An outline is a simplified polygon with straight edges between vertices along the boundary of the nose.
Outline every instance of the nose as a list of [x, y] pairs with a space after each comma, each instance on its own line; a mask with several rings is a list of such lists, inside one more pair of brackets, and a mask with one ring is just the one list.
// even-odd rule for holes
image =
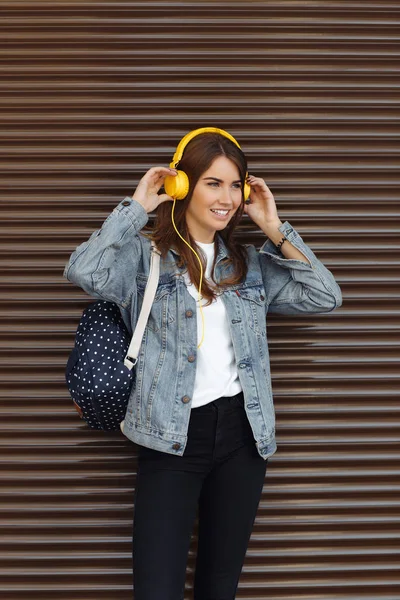
[[233, 199], [232, 194], [233, 190], [228, 186], [223, 186], [221, 189], [221, 194], [220, 198], [221, 204], [222, 204], [227, 207], [231, 207], [233, 203]]

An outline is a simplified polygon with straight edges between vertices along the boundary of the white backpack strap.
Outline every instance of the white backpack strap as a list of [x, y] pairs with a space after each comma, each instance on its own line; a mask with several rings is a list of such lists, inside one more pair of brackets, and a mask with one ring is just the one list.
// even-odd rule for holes
[[158, 285], [160, 266], [160, 254], [153, 241], [152, 240], [150, 272], [146, 287], [141, 310], [126, 356], [124, 360], [124, 365], [130, 370], [136, 365], [137, 359], [145, 328]]

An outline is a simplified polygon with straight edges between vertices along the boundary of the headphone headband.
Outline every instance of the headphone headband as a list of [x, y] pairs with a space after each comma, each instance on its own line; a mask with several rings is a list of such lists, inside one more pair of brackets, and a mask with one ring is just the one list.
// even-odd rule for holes
[[[170, 164], [170, 168], [176, 168], [182, 158], [183, 153], [186, 146], [194, 137], [202, 133], [217, 133], [229, 139], [240, 149], [240, 146], [233, 136], [224, 130], [214, 127], [205, 127], [191, 131], [182, 138], [177, 147], [176, 151]], [[187, 195], [189, 191], [189, 180], [187, 174], [179, 169], [177, 175], [173, 176], [166, 176], [164, 183], [164, 188], [167, 194], [172, 198], [180, 200], [184, 199]], [[250, 187], [245, 180], [243, 193], [246, 201], [250, 194]]]
[[203, 128], [199, 128], [190, 132], [183, 137], [179, 143], [176, 150], [171, 163], [170, 166], [175, 168], [176, 166], [182, 158], [183, 153], [186, 146], [193, 138], [202, 133], [217, 133], [229, 139], [239, 148], [241, 147], [234, 137], [225, 130], [214, 127], [205, 127]]

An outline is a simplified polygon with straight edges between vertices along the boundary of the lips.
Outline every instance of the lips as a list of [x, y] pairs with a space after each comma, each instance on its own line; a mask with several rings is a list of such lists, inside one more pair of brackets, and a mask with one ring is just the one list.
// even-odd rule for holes
[[210, 209], [214, 214], [220, 217], [225, 217], [228, 215], [229, 211], [230, 210], [224, 209]]

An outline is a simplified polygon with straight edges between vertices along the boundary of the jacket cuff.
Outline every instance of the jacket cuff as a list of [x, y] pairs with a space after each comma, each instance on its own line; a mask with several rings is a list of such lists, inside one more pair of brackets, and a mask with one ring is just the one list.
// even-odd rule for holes
[[289, 242], [306, 256], [309, 260], [310, 264], [304, 262], [296, 259], [288, 259], [281, 255], [271, 240], [266, 241], [260, 250], [264, 254], [268, 255], [272, 260], [284, 268], [296, 270], [312, 270], [317, 276], [323, 284], [326, 289], [331, 292], [337, 305], [340, 306], [342, 301], [340, 288], [335, 280], [333, 275], [317, 257], [311, 249], [304, 242], [296, 230], [292, 227], [287, 220], [278, 228], [285, 236]]
[[300, 269], [315, 269], [320, 262], [312, 251], [304, 242], [299, 234], [291, 225], [287, 220], [279, 228], [279, 230], [291, 244], [304, 254], [304, 255], [310, 262], [310, 264], [298, 259], [291, 259], [284, 257], [271, 240], [268, 238], [260, 249], [261, 253], [269, 255], [273, 261], [284, 267]]
[[127, 196], [117, 205], [113, 212], [120, 214], [126, 218], [130, 220], [136, 231], [140, 231], [147, 223], [149, 219], [149, 215], [148, 214], [142, 205], [132, 198]]

